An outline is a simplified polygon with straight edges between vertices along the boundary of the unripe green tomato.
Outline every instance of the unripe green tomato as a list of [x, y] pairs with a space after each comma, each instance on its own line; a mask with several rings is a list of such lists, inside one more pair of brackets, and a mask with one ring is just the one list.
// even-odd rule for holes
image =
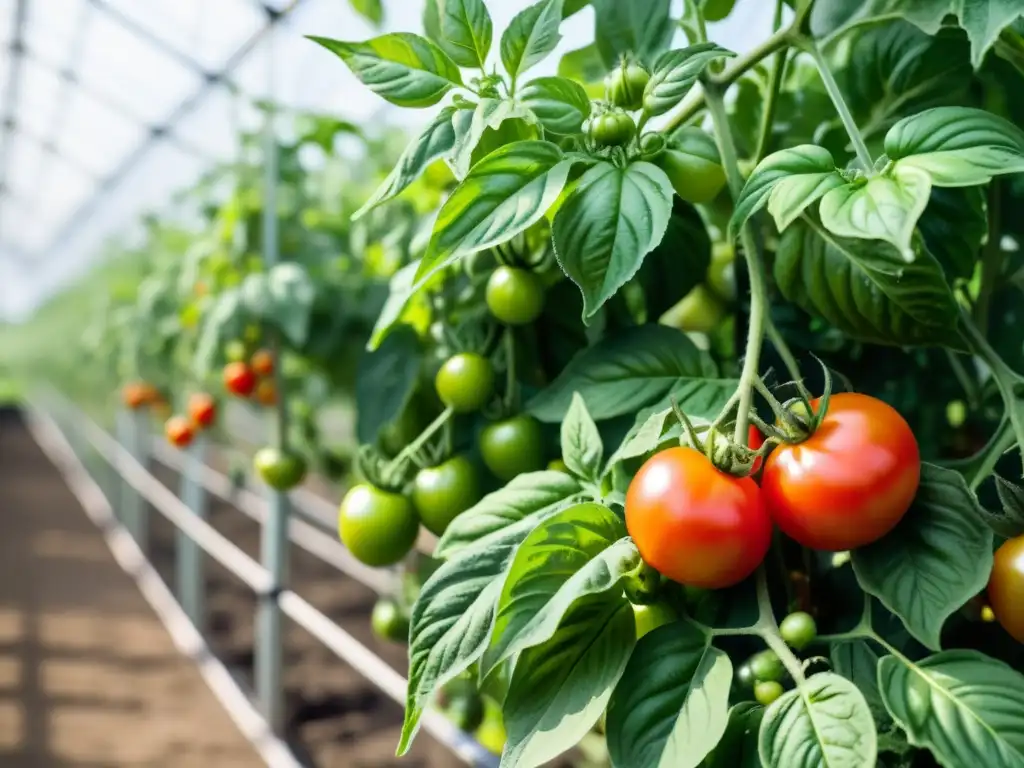
[[440, 536], [454, 518], [474, 505], [480, 498], [480, 486], [476, 468], [465, 456], [455, 456], [436, 466], [421, 469], [415, 476], [412, 495], [414, 504], [424, 526], [434, 534]]
[[712, 291], [719, 297], [729, 302], [736, 301], [735, 252], [733, 245], [729, 242], [716, 242], [712, 248], [712, 255], [705, 282]]
[[614, 105], [631, 111], [639, 109], [643, 106], [644, 90], [651, 76], [644, 67], [633, 61], [624, 60], [613, 70], [607, 75], [605, 80], [607, 100]]
[[254, 467], [263, 482], [268, 486], [279, 491], [286, 491], [296, 486], [304, 479], [307, 469], [306, 462], [301, 456], [272, 447], [266, 447], [259, 450], [254, 457]]
[[439, 397], [444, 404], [459, 413], [469, 413], [481, 409], [488, 401], [493, 393], [495, 380], [493, 367], [488, 359], [476, 353], [459, 353], [448, 359], [440, 368], [435, 378], [435, 386]]
[[225, 359], [231, 362], [239, 362], [247, 359], [247, 351], [245, 343], [240, 340], [233, 340], [226, 343], [224, 351], [225, 355]]
[[408, 640], [409, 626], [409, 619], [404, 615], [395, 601], [389, 598], [380, 598], [374, 606], [371, 616], [371, 626], [376, 635], [383, 639], [395, 642], [404, 642]]
[[817, 637], [817, 627], [814, 618], [806, 612], [800, 611], [787, 615], [779, 625], [780, 633], [785, 642], [796, 650], [802, 650]]
[[544, 455], [543, 434], [540, 424], [533, 418], [524, 414], [520, 414], [491, 424], [484, 428], [480, 436], [480, 451], [485, 464], [498, 479], [507, 482], [520, 474], [540, 470], [545, 466]]
[[728, 313], [727, 306], [703, 284], [699, 284], [677, 304], [665, 312], [659, 320], [660, 324], [670, 326], [686, 332], [710, 333], [724, 320]]
[[742, 664], [737, 670], [735, 677], [738, 684], [745, 688], [752, 688], [756, 682], [751, 668], [749, 664]]
[[382, 490], [366, 482], [355, 486], [346, 494], [340, 506], [338, 523], [340, 540], [360, 562], [377, 568], [394, 564], [400, 561], [411, 551], [419, 532], [419, 519], [410, 501], [400, 494]]
[[607, 112], [592, 118], [588, 129], [590, 138], [600, 147], [623, 146], [629, 143], [633, 138], [636, 132], [636, 126], [632, 118], [624, 112]]
[[754, 655], [750, 660], [749, 664], [756, 680], [761, 681], [780, 681], [784, 676], [785, 672], [785, 668], [777, 654], [773, 651], [769, 649], [760, 652]]
[[633, 605], [636, 630], [636, 640], [640, 639], [653, 630], [677, 620], [677, 616], [671, 607], [663, 603], [655, 603], [648, 605]]
[[778, 699], [784, 692], [782, 685], [778, 682], [774, 681], [758, 681], [754, 687], [754, 694], [756, 701], [764, 706], [768, 706]]
[[543, 285], [533, 273], [523, 269], [501, 265], [491, 275], [486, 286], [486, 303], [492, 315], [502, 323], [515, 326], [524, 325], [532, 322], [540, 315], [544, 305], [545, 294]]
[[487, 706], [484, 721], [476, 731], [475, 736], [479, 744], [493, 754], [499, 755], [503, 752], [507, 737], [500, 708]]
[[653, 160], [668, 176], [676, 193], [685, 201], [696, 204], [705, 204], [711, 202], [725, 186], [726, 178], [724, 170], [720, 164], [712, 162], [700, 156], [669, 147]]
[[714, 22], [725, 19], [732, 11], [736, 0], [705, 0], [702, 10], [705, 21]]
[[484, 719], [484, 705], [480, 696], [474, 693], [466, 693], [454, 697], [444, 712], [457, 728], [469, 732], [476, 730], [482, 723]]

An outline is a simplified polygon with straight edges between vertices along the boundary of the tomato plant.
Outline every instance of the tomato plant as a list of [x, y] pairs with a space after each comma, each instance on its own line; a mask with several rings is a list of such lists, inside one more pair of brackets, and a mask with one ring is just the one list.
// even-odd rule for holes
[[[1015, 544], [993, 558], [996, 539], [1024, 534], [1024, 490], [1002, 477], [1024, 448], [1024, 354], [1004, 309], [1021, 300], [1020, 228], [1004, 212], [1023, 201], [1024, 144], [1019, 12], [982, 0], [954, 9], [941, 3], [901, 19], [860, 0], [776, 1], [773, 31], [739, 57], [708, 36], [751, 6], [729, 0], [685, 0], [679, 19], [671, 3], [539, 0], [498, 33], [483, 0], [426, 1], [423, 34], [393, 32], [361, 43], [314, 37], [377, 95], [401, 108], [432, 109], [432, 118], [367, 205], [393, 206], [433, 162], [446, 163], [456, 184], [439, 202], [426, 246], [398, 273], [368, 345], [359, 405], [368, 468], [385, 475], [396, 498], [415, 498], [416, 470], [477, 450], [491, 474], [488, 494], [448, 522], [433, 553], [441, 564], [420, 590], [410, 629], [409, 699], [399, 753], [406, 752], [431, 695], [472, 667], [481, 678], [512, 666], [503, 702], [504, 765], [536, 766], [554, 758], [593, 730], [605, 740], [611, 765], [738, 765], [740, 753], [768, 767], [960, 765], [1024, 761], [1016, 734], [1024, 718], [1004, 715], [999, 700], [1019, 701], [1024, 648], [1014, 642]], [[586, 5], [593, 8], [594, 43], [563, 55], [554, 76], [531, 71], [558, 48], [562, 20]], [[386, 458], [372, 455], [389, 427], [419, 415], [422, 430]], [[990, 610], [1010, 634], [978, 629], [981, 610], [960, 611], [987, 587]]]

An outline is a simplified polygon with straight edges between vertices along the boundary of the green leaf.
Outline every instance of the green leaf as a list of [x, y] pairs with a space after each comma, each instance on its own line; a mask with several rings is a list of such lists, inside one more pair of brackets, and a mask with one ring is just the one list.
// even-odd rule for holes
[[1002, 514], [994, 514], [986, 511], [985, 519], [991, 528], [999, 535], [1005, 538], [1012, 538], [1024, 534], [1024, 488], [1014, 484], [997, 475], [994, 475], [998, 497], [1002, 508]]
[[603, 446], [600, 434], [588, 410], [584, 399], [577, 393], [573, 393], [572, 401], [561, 426], [561, 450], [563, 461], [574, 474], [585, 479], [596, 480], [600, 475], [603, 457]]
[[501, 764], [504, 768], [534, 768], [552, 759], [571, 747], [591, 729], [603, 712], [632, 652], [635, 641], [635, 622], [632, 608], [624, 597], [601, 594], [578, 600], [563, 618], [554, 637], [544, 644], [528, 649], [519, 656], [503, 709], [508, 738]]
[[[674, 416], [674, 411], [672, 407], [653, 409], [647, 408], [640, 411], [633, 425], [608, 463], [609, 467], [624, 460], [640, 457], [653, 452], [672, 439], [678, 443], [682, 433], [682, 426]], [[699, 426], [705, 420], [688, 417], [695, 426]]]
[[669, 46], [675, 30], [675, 25], [671, 17], [671, 0], [632, 0], [625, 2], [618, 0], [591, 0], [596, 14], [595, 37], [599, 52], [607, 68], [615, 66], [623, 54], [630, 53], [649, 65]]
[[832, 643], [830, 654], [833, 671], [852, 681], [860, 690], [877, 721], [887, 713], [878, 687], [878, 663], [881, 657], [871, 644], [864, 640]]
[[314, 36], [310, 38], [341, 58], [355, 75], [374, 92], [395, 105], [406, 107], [427, 107], [438, 103], [451, 88], [463, 84], [459, 68], [442, 50], [428, 40], [412, 33], [392, 33], [359, 43], [345, 42], [328, 38]]
[[890, 173], [873, 176], [862, 183], [852, 183], [834, 188], [822, 197], [819, 210], [822, 226], [841, 237], [884, 240], [900, 251], [906, 261], [913, 261], [915, 254], [911, 242], [919, 218], [927, 205], [931, 189], [930, 177], [925, 173], [912, 167], [902, 167], [898, 164]]
[[563, 0], [540, 0], [516, 15], [503, 34], [501, 40], [501, 59], [509, 75], [514, 79], [542, 60], [555, 49], [561, 39], [559, 28], [562, 18], [562, 10]]
[[224, 344], [227, 340], [240, 334], [246, 321], [246, 314], [239, 290], [228, 290], [219, 294], [214, 305], [205, 314], [197, 342], [193, 366], [197, 376], [202, 380], [208, 376]]
[[719, 742], [727, 727], [729, 698], [733, 669], [727, 654], [711, 646], [709, 635], [688, 620], [665, 625], [647, 634], [638, 644], [609, 702], [606, 729], [609, 753], [614, 766], [643, 766], [651, 768], [696, 768]]
[[988, 220], [985, 187], [945, 188], [933, 187], [928, 205], [918, 223], [918, 228], [928, 249], [941, 264], [948, 280], [958, 279], [967, 280], [973, 274], [980, 250], [988, 232]]
[[410, 326], [401, 326], [391, 333], [375, 351], [363, 353], [356, 372], [356, 433], [359, 444], [372, 444], [376, 442], [380, 430], [398, 416], [404, 409], [416, 386], [422, 358], [422, 345], [416, 332]]
[[706, 68], [712, 61], [735, 56], [735, 54], [711, 42], [705, 42], [682, 49], [672, 50], [661, 55], [654, 64], [653, 71], [644, 91], [643, 102], [645, 111], [652, 116], [661, 115], [675, 108], [690, 91]]
[[461, 120], [456, 124], [451, 164], [454, 172], [458, 178], [465, 178], [479, 153], [475, 152], [486, 133], [498, 131], [505, 121], [517, 119], [536, 122], [537, 117], [524, 106], [507, 99], [485, 98], [480, 100], [467, 124], [465, 113], [457, 115]]
[[491, 17], [483, 0], [428, 0], [428, 5], [434, 5], [431, 18], [437, 20], [431, 24], [434, 34], [429, 35], [440, 48], [458, 65], [464, 67], [482, 69], [486, 61], [492, 41], [493, 29]]
[[937, 654], [915, 663], [904, 657], [888, 656], [881, 660], [878, 671], [879, 687], [886, 706], [897, 723], [904, 729], [911, 744], [929, 749], [941, 765], [951, 768], [970, 766], [999, 766], [1003, 768], [1021, 768], [1024, 764], [1024, 676], [1006, 664], [973, 650], [952, 650]]
[[532, 111], [546, 131], [559, 135], [569, 135], [579, 133], [583, 123], [591, 115], [591, 103], [586, 91], [579, 83], [564, 77], [542, 77], [529, 82], [518, 92], [518, 100]]
[[442, 564], [423, 585], [412, 611], [410, 627], [408, 690], [404, 724], [398, 754], [406, 753], [418, 729], [421, 716], [435, 690], [464, 671], [481, 657], [486, 648], [492, 625], [496, 602], [501, 593], [506, 569], [519, 545], [541, 518], [540, 514], [526, 517], [481, 539], [460, 551], [457, 557]]
[[590, 98], [602, 98], [604, 94], [604, 88], [603, 79], [608, 70], [595, 43], [591, 43], [585, 47], [571, 51], [562, 57], [558, 66], [557, 74], [561, 77], [583, 83], [585, 90]]
[[528, 411], [543, 422], [561, 422], [576, 391], [586, 400], [592, 417], [597, 421], [634, 413], [642, 408], [664, 402], [673, 396], [687, 414], [698, 417], [715, 416], [736, 388], [736, 380], [718, 378], [714, 364], [707, 354], [700, 351], [683, 332], [660, 325], [649, 324], [620, 330], [607, 336], [596, 344], [580, 352], [554, 381], [528, 404]]
[[814, 145], [804, 145], [789, 149], [781, 150], [769, 155], [757, 165], [746, 182], [736, 202], [735, 210], [729, 225], [731, 233], [738, 232], [751, 216], [766, 205], [770, 205], [770, 210], [780, 231], [784, 231], [809, 206], [831, 190], [845, 184], [845, 180], [838, 172], [831, 154], [824, 148]]
[[559, 210], [552, 225], [552, 237], [558, 262], [566, 273], [580, 288], [584, 297], [584, 317], [591, 317], [639, 270], [647, 253], [657, 246], [664, 235], [672, 208], [673, 188], [665, 173], [650, 162], [635, 162], [622, 169], [604, 160], [586, 171]]
[[366, 348], [372, 351], [377, 348], [401, 319], [408, 303], [413, 294], [414, 281], [420, 262], [416, 260], [402, 267], [392, 275], [389, 284], [389, 294], [378, 316], [369, 340]]
[[847, 64], [840, 77], [848, 104], [866, 140], [882, 135], [897, 119], [914, 112], [940, 105], [963, 104], [968, 98], [968, 89], [973, 77], [967, 40], [956, 29], [944, 29], [935, 37], [928, 35], [908, 22], [897, 21], [863, 30], [853, 40]]
[[647, 318], [652, 320], [660, 317], [699, 284], [704, 282], [711, 260], [712, 244], [704, 221], [694, 206], [675, 196], [672, 205], [672, 210], [665, 233], [661, 241], [645, 258], [642, 266], [635, 278], [643, 287]]
[[604, 505], [588, 501], [565, 509], [542, 521], [520, 545], [509, 568], [497, 608], [491, 642], [481, 662], [482, 675], [487, 674], [505, 660], [526, 649], [546, 642], [554, 636], [563, 617], [574, 603], [589, 596], [615, 591], [614, 597], [621, 596], [623, 578], [639, 569], [642, 564], [637, 546], [628, 537], [623, 520]]
[[914, 167], [927, 173], [936, 186], [958, 187], [985, 184], [995, 175], [1024, 172], [1024, 132], [1006, 120], [983, 110], [965, 107], [937, 107], [903, 119], [894, 125], [885, 135], [885, 152], [898, 168]]
[[740, 702], [732, 707], [728, 714], [729, 719], [724, 733], [719, 743], [701, 764], [701, 768], [762, 768], [758, 749], [758, 736], [765, 709], [761, 706], [752, 702]]
[[458, 516], [450, 523], [435, 548], [434, 557], [449, 559], [480, 540], [517, 523], [528, 516], [535, 515], [539, 517], [563, 507], [582, 491], [577, 480], [563, 472], [539, 471], [520, 475], [498, 490], [487, 495], [471, 508]]
[[253, 315], [277, 327], [291, 343], [297, 346], [304, 344], [308, 336], [310, 316], [315, 295], [315, 287], [308, 273], [298, 264], [287, 262], [275, 265], [267, 274], [250, 274], [240, 288], [242, 301]]
[[438, 214], [430, 244], [416, 274], [417, 286], [461, 256], [482, 250], [507, 241], [541, 219], [560, 194], [574, 160], [566, 158], [557, 146], [544, 141], [525, 141], [506, 146], [492, 153], [475, 165], [469, 174], [446, 201]]
[[381, 0], [348, 0], [354, 10], [373, 24], [378, 27], [383, 23], [384, 14]]
[[879, 598], [883, 604], [899, 617], [914, 637], [931, 649], [939, 650], [942, 626], [947, 618], [986, 586], [992, 567], [992, 533], [984, 523], [978, 502], [960, 474], [954, 471], [922, 463], [920, 486], [911, 507], [896, 528], [881, 540], [852, 552], [851, 561], [859, 583], [867, 593]]
[[445, 108], [437, 116], [404, 150], [393, 170], [366, 202], [351, 218], [355, 221], [379, 205], [397, 196], [419, 177], [431, 163], [452, 150], [455, 142], [455, 133], [452, 123], [452, 117], [456, 110], [452, 108]]
[[764, 714], [759, 739], [759, 751], [764, 768], [866, 768], [874, 765], [877, 757], [877, 734], [875, 724], [863, 695], [851, 681], [828, 672], [814, 675], [797, 688], [786, 692], [770, 706]]
[[835, 236], [806, 216], [784, 232], [780, 240], [774, 267], [774, 275], [782, 295], [810, 313], [823, 318], [852, 337], [874, 343], [900, 345], [943, 344], [955, 337], [957, 311], [954, 297], [937, 261], [922, 247], [913, 263], [907, 263], [899, 252], [889, 244]]
[[980, 67], [985, 56], [1002, 30], [1023, 14], [1018, 0], [918, 0], [910, 5], [904, 0], [823, 0], [814, 7], [811, 16], [811, 30], [815, 36], [835, 38], [856, 26], [891, 19], [904, 19], [916, 25], [929, 36], [937, 34], [950, 14], [956, 16], [961, 26], [966, 32], [971, 44], [971, 62], [975, 68]]

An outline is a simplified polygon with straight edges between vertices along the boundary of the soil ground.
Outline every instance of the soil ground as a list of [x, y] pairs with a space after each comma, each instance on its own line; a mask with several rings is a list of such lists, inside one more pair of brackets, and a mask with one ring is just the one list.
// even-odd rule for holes
[[0, 765], [4, 768], [165, 768], [255, 768], [262, 763], [228, 717], [192, 665], [173, 646], [170, 638], [131, 580], [114, 561], [101, 536], [13, 410], [0, 410]]

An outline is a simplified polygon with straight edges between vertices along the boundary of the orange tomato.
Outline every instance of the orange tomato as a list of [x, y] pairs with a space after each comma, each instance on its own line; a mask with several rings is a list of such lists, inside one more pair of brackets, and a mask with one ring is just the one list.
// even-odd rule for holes
[[250, 366], [255, 373], [261, 377], [268, 377], [274, 372], [274, 360], [272, 354], [267, 350], [259, 350], [253, 354], [250, 360]]
[[210, 394], [204, 393], [195, 393], [190, 396], [187, 409], [192, 422], [197, 428], [201, 429], [209, 427], [213, 424], [216, 416], [216, 401]]
[[193, 425], [189, 419], [180, 415], [175, 415], [168, 419], [165, 425], [165, 434], [169, 442], [173, 445], [179, 448], [187, 447], [193, 440], [195, 434]]
[[277, 393], [275, 383], [268, 379], [264, 379], [259, 381], [255, 389], [254, 397], [261, 405], [268, 406], [272, 406], [276, 404], [277, 400]]
[[[800, 443], [779, 445], [767, 458], [761, 480], [761, 486], [768, 511], [781, 530], [800, 544], [817, 550], [842, 551], [856, 548], [878, 540], [896, 526], [908, 509], [916, 493], [920, 476], [920, 456], [917, 441], [908, 424], [898, 412], [883, 401], [859, 393], [839, 393], [831, 397], [826, 415], [815, 432]], [[817, 413], [820, 401], [814, 400], [812, 406]]]
[[1024, 643], [1024, 536], [1019, 536], [1004, 542], [995, 553], [993, 568], [987, 591], [990, 607], [1000, 625], [1017, 641]]

